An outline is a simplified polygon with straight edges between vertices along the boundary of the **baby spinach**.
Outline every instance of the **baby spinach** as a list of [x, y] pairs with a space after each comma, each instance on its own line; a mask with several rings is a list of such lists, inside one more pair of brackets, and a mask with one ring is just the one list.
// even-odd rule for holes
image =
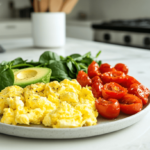
[[5, 87], [10, 86], [14, 84], [14, 75], [12, 70], [6, 65], [0, 65], [0, 91], [4, 89]]
[[12, 66], [13, 66], [21, 64], [23, 64], [28, 60], [24, 60], [20, 57], [17, 58], [12, 61], [11, 60]]
[[41, 63], [49, 63], [49, 60], [54, 60], [59, 61], [60, 60], [60, 56], [55, 53], [50, 51], [47, 51], [45, 52], [40, 56], [39, 61]]
[[48, 65], [48, 69], [49, 67], [52, 71], [52, 74], [53, 78], [56, 77], [54, 78], [60, 81], [67, 78], [67, 79], [71, 79], [68, 75], [68, 71], [67, 67], [65, 63], [61, 61], [56, 61]]

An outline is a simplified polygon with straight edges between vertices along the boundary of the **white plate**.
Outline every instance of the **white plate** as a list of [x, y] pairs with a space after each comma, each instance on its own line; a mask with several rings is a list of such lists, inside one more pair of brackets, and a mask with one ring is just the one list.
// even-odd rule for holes
[[122, 129], [132, 125], [137, 122], [141, 120], [148, 112], [150, 109], [150, 103], [147, 105], [146, 105], [144, 109], [140, 112], [134, 115], [130, 116], [120, 114], [118, 118], [114, 120], [110, 120], [104, 119], [101, 117], [98, 118], [98, 124], [94, 126], [87, 127], [73, 128], [62, 128], [64, 129], [47, 128], [41, 125], [21, 126], [8, 125], [6, 124], [0, 123], [0, 133], [2, 133], [15, 136], [30, 138], [50, 139], [64, 139], [81, 138], [94, 136], [108, 133]]

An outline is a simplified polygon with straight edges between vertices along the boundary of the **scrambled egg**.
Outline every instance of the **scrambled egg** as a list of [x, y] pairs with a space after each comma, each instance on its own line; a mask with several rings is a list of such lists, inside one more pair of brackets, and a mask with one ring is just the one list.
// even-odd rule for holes
[[85, 126], [89, 126], [96, 125], [98, 113], [95, 107], [95, 99], [89, 87], [83, 88], [80, 85], [75, 79], [71, 81], [66, 79], [59, 83], [58, 81], [51, 82], [46, 84], [42, 83], [33, 84], [26, 87], [24, 89], [18, 86], [11, 86], [6, 88], [0, 92], [0, 115], [2, 115], [1, 122], [3, 123], [15, 125], [20, 124], [24, 125], [37, 124], [42, 124], [45, 126], [55, 128], [73, 128]]

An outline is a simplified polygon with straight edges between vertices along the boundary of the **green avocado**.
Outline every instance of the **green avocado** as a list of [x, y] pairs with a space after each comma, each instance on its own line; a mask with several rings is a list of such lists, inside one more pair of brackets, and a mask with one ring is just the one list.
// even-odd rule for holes
[[15, 78], [14, 85], [17, 85], [23, 87], [23, 88], [27, 86], [28, 85], [42, 82], [45, 83], [51, 82], [50, 81], [51, 71], [52, 73], [51, 69], [47, 68], [39, 68], [34, 67], [30, 68], [22, 69], [14, 71], [14, 76]]

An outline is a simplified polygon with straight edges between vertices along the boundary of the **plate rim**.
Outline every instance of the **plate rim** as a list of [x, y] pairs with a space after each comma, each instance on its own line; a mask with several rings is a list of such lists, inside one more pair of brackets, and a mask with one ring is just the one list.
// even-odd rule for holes
[[[139, 112], [135, 114], [122, 119], [116, 120], [111, 122], [107, 122], [102, 124], [98, 124], [93, 126], [80, 127], [76, 128], [51, 128], [47, 127], [43, 128], [39, 127], [33, 127], [27, 126], [29, 127], [23, 126], [10, 125], [8, 124], [0, 123], [0, 134], [1, 133], [5, 134], [10, 135], [21, 137], [31, 138], [52, 139], [67, 139], [82, 138], [89, 137], [93, 136], [100, 135], [116, 131], [127, 127], [132, 125], [140, 120], [141, 120], [141, 118], [150, 108], [150, 102], [149, 102], [142, 111]], [[98, 134], [85, 135], [78, 137], [70, 137], [72, 138], [66, 137], [62, 138], [52, 137], [39, 137], [24, 135], [17, 133], [14, 134], [14, 132], [12, 133], [6, 132], [1, 131], [1, 129], [5, 128], [11, 130], [22, 130], [36, 132], [41, 130], [41, 132], [45, 132], [45, 131], [49, 132], [53, 132], [57, 133], [62, 132], [67, 132], [67, 133], [80, 131], [84, 132], [85, 131], [89, 131], [96, 130], [103, 127], [108, 128], [110, 125], [113, 126], [126, 123], [127, 122], [129, 122], [129, 125], [124, 125], [121, 127], [108, 132], [106, 130], [104, 133]], [[130, 123], [129, 121], [131, 120], [136, 120], [132, 122]]]

